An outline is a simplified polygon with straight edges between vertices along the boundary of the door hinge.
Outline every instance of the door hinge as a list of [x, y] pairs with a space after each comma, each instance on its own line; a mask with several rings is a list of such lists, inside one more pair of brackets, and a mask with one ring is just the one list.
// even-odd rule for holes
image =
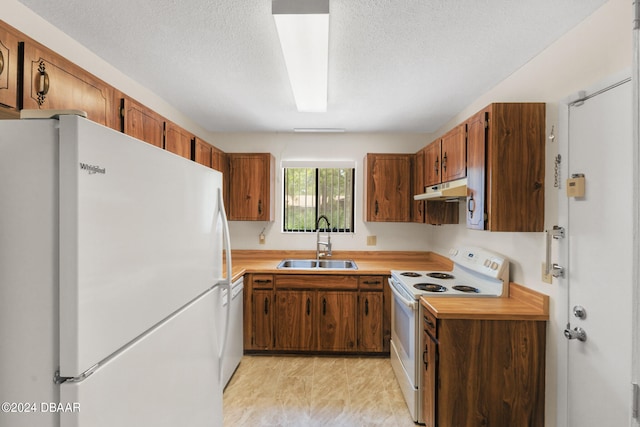
[[638, 384], [634, 382], [633, 387], [633, 402], [632, 415], [634, 419], [636, 419], [640, 418], [640, 388]]

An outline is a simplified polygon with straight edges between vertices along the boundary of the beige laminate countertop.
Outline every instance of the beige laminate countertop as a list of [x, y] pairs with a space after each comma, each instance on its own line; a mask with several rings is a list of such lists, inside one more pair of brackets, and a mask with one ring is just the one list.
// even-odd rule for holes
[[315, 270], [277, 269], [277, 265], [284, 259], [316, 259], [315, 251], [234, 250], [232, 254], [232, 272], [234, 281], [245, 273], [290, 274], [325, 274], [342, 275], [346, 274], [353, 275], [389, 275], [391, 270], [410, 270], [449, 271], [453, 268], [451, 261], [447, 258], [432, 252], [394, 251], [335, 251], [330, 259], [346, 259], [355, 261], [358, 270]]
[[436, 318], [443, 319], [503, 320], [549, 320], [549, 297], [525, 287], [514, 283], [510, 283], [509, 296], [504, 298], [456, 297], [421, 297], [421, 305], [431, 312]]
[[[332, 259], [348, 259], [356, 262], [358, 270], [330, 270], [278, 269], [277, 265], [284, 259], [315, 259], [315, 251], [234, 250], [232, 254], [232, 273], [234, 281], [247, 273], [278, 274], [377, 275], [389, 275], [391, 270], [444, 271], [452, 271], [452, 263], [447, 257], [431, 252], [389, 251], [334, 251]], [[513, 320], [549, 320], [549, 297], [515, 283], [510, 283], [508, 298], [473, 298], [421, 297], [421, 304], [438, 318], [443, 319]]]

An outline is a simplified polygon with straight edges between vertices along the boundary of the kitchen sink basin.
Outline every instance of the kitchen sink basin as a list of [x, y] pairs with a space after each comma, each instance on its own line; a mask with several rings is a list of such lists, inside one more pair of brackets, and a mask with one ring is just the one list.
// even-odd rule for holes
[[353, 260], [330, 260], [324, 259], [320, 260], [308, 259], [285, 259], [276, 267], [279, 269], [328, 269], [353, 270], [357, 270], [357, 266]]

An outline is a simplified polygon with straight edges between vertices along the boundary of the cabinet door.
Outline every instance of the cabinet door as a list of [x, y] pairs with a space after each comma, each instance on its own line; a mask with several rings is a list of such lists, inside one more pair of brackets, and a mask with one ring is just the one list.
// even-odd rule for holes
[[545, 135], [545, 103], [498, 103], [490, 105], [487, 150], [487, 181], [486, 208], [488, 216], [486, 229], [494, 231], [542, 232], [544, 228], [544, 215]]
[[356, 349], [357, 292], [326, 291], [318, 291], [318, 350], [323, 351], [352, 351]]
[[273, 332], [274, 328], [273, 315], [273, 290], [253, 290], [252, 303], [252, 326], [253, 348], [258, 349], [269, 350], [273, 348]]
[[117, 128], [114, 119], [116, 109], [113, 105], [113, 89], [105, 83], [79, 67], [33, 41], [24, 44], [24, 75], [23, 108], [28, 109], [74, 109], [86, 111], [88, 119], [109, 127]]
[[486, 170], [485, 166], [486, 140], [487, 112], [482, 110], [467, 121], [467, 187], [466, 210], [466, 222], [468, 228], [483, 230], [485, 226], [485, 174]]
[[430, 337], [426, 330], [422, 331], [422, 341], [424, 345], [422, 357], [421, 371], [422, 403], [421, 401], [423, 415], [425, 424], [425, 427], [436, 427], [436, 418], [435, 407], [436, 399], [435, 395], [436, 391], [436, 354], [437, 348], [436, 344]]
[[231, 153], [229, 157], [229, 173], [230, 177], [229, 190], [229, 220], [243, 220], [266, 221], [272, 220], [271, 211], [271, 188], [273, 180], [272, 173], [272, 156], [268, 153], [247, 154]]
[[452, 224], [459, 224], [459, 203], [455, 202], [437, 201], [425, 201], [425, 223], [433, 225]]
[[0, 105], [14, 109], [18, 109], [18, 55], [19, 41], [17, 36], [12, 32], [0, 25]]
[[446, 182], [466, 177], [466, 124], [463, 123], [450, 131], [442, 137], [441, 146], [441, 162], [442, 182]]
[[410, 199], [411, 195], [411, 154], [368, 154], [366, 176], [367, 183], [366, 194], [366, 206], [365, 221], [391, 222], [409, 222], [411, 217]]
[[424, 186], [430, 186], [438, 184], [442, 182], [441, 171], [441, 144], [440, 140], [437, 140], [425, 147], [424, 174]]
[[193, 135], [175, 124], [167, 121], [165, 124], [166, 128], [165, 133], [165, 149], [173, 153], [188, 159], [191, 159], [191, 151], [192, 141], [194, 137]]
[[315, 350], [315, 345], [313, 320], [316, 312], [314, 292], [312, 291], [284, 290], [277, 290], [277, 296], [275, 316], [276, 332], [276, 350]]
[[122, 120], [121, 131], [126, 134], [160, 148], [164, 148], [164, 119], [156, 113], [128, 97], [121, 98], [121, 116]]
[[358, 350], [369, 352], [383, 352], [383, 292], [360, 292], [359, 299], [358, 330]]
[[211, 146], [211, 167], [216, 170], [223, 172], [225, 159], [224, 152], [213, 146]]
[[412, 210], [412, 221], [416, 223], [424, 223], [424, 206], [425, 202], [421, 200], [413, 200], [413, 195], [420, 194], [424, 192], [425, 149], [422, 149], [413, 156], [412, 163], [412, 175], [413, 179], [412, 184], [412, 193], [410, 199]]
[[198, 163], [211, 168], [212, 166], [212, 155], [213, 147], [201, 139], [196, 137], [193, 141], [192, 152], [194, 162], [195, 161]]

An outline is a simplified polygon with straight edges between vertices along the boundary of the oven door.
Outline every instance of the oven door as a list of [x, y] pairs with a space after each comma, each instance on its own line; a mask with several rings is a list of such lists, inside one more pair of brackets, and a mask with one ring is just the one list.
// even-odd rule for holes
[[419, 420], [419, 397], [418, 393], [419, 379], [418, 357], [419, 329], [417, 325], [419, 321], [419, 303], [398, 283], [390, 277], [389, 284], [393, 294], [391, 328], [392, 326], [391, 341], [391, 364], [414, 421]]

